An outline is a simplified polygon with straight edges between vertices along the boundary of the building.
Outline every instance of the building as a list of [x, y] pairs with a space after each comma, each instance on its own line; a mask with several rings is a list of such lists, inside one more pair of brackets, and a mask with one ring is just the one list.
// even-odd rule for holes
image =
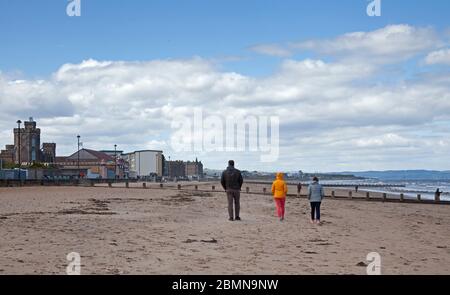
[[14, 162], [14, 145], [6, 145], [4, 150], [1, 150], [0, 155], [0, 161], [3, 163], [1, 164], [12, 163]]
[[4, 150], [0, 151], [0, 159], [5, 163], [11, 163], [19, 164], [19, 158], [22, 165], [26, 165], [37, 162], [54, 163], [56, 156], [56, 143], [43, 143], [42, 150], [41, 149], [41, 130], [36, 127], [36, 122], [30, 117], [29, 120], [24, 122], [24, 128], [13, 128], [14, 140], [14, 145], [6, 145]]
[[158, 150], [142, 150], [129, 153], [122, 154], [121, 157], [124, 161], [128, 163], [128, 178], [148, 178], [157, 176], [162, 178], [163, 172], [163, 152]]
[[166, 161], [165, 164], [165, 175], [163, 176], [167, 176], [171, 178], [182, 178], [186, 177], [186, 166], [185, 162], [177, 160], [178, 161]]
[[109, 156], [105, 153], [88, 149], [82, 149], [67, 157], [56, 157], [56, 163], [60, 169], [72, 173], [72, 177], [78, 177], [79, 174], [81, 178], [97, 179], [108, 179], [123, 178], [124, 176], [123, 161], [114, 161], [114, 157]]
[[190, 161], [186, 162], [185, 165], [185, 176], [192, 179], [193, 178], [199, 179], [203, 178], [203, 165], [197, 158], [196, 160], [192, 162]]
[[119, 150], [100, 150], [100, 152], [102, 152], [112, 157], [117, 157], [121, 156], [124, 152], [125, 151]]
[[27, 164], [41, 161], [40, 140], [41, 130], [38, 128], [36, 128], [36, 122], [31, 117], [29, 120], [24, 122], [24, 128], [14, 128], [14, 135], [15, 157], [15, 163], [19, 164], [19, 158], [21, 162], [20, 164], [25, 163]]
[[43, 143], [42, 152], [42, 161], [46, 163], [55, 163], [56, 157], [56, 144], [54, 143]]
[[204, 178], [203, 164], [197, 159], [194, 161], [189, 161], [185, 162], [180, 160], [172, 161], [164, 161], [164, 176], [171, 178], [181, 178], [196, 179], [200, 179]]

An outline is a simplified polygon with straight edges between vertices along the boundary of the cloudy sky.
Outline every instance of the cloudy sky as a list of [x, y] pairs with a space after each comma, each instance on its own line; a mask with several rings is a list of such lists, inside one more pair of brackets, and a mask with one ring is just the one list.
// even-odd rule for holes
[[[222, 168], [229, 158], [234, 158], [242, 169], [272, 171], [276, 170], [335, 171], [401, 169], [450, 170], [450, 1], [417, 1], [413, 7], [408, 0], [382, 1], [382, 16], [373, 18], [366, 15], [367, 0], [337, 1], [152, 1], [106, 1], [82, 0], [81, 17], [67, 17], [65, 0], [34, 1], [0, 0], [0, 146], [11, 143], [15, 121], [33, 116], [42, 130], [42, 142], [57, 142], [57, 155], [68, 155], [76, 150], [76, 135], [80, 133], [85, 148], [112, 149], [115, 143], [120, 150], [160, 149], [173, 159], [201, 159], [208, 168]], [[173, 121], [192, 114], [193, 108], [201, 108], [206, 116], [277, 116], [280, 121], [280, 157], [275, 163], [260, 162], [260, 153], [250, 152], [227, 153], [198, 151], [191, 153], [173, 151], [171, 143], [174, 135]]]

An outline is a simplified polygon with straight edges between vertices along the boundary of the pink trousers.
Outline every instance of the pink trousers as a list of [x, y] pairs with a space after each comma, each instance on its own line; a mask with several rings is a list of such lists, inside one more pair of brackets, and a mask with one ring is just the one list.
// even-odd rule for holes
[[274, 198], [276, 206], [277, 216], [280, 218], [284, 218], [285, 212], [285, 198]]

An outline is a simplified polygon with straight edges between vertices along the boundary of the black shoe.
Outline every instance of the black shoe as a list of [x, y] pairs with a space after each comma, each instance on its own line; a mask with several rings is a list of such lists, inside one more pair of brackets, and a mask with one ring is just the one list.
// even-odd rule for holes
[[237, 221], [241, 221], [241, 218], [240, 217], [236, 217], [235, 221], [236, 220]]
[[234, 219], [233, 218], [229, 218], [229, 221], [234, 221]]

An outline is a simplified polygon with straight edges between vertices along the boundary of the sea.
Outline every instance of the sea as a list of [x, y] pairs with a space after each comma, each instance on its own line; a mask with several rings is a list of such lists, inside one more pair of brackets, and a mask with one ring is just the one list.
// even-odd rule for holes
[[[417, 198], [417, 194], [421, 194], [422, 199], [429, 200], [434, 200], [435, 193], [438, 188], [442, 192], [441, 196], [441, 200], [446, 201], [450, 201], [450, 180], [409, 180], [389, 181], [373, 179], [366, 179], [362, 180], [358, 180], [320, 181], [324, 184], [337, 184], [341, 185], [350, 184], [356, 184], [360, 185], [360, 190], [363, 191], [387, 193], [400, 195], [402, 192], [406, 198]], [[364, 187], [364, 184], [376, 184], [378, 187]]]

